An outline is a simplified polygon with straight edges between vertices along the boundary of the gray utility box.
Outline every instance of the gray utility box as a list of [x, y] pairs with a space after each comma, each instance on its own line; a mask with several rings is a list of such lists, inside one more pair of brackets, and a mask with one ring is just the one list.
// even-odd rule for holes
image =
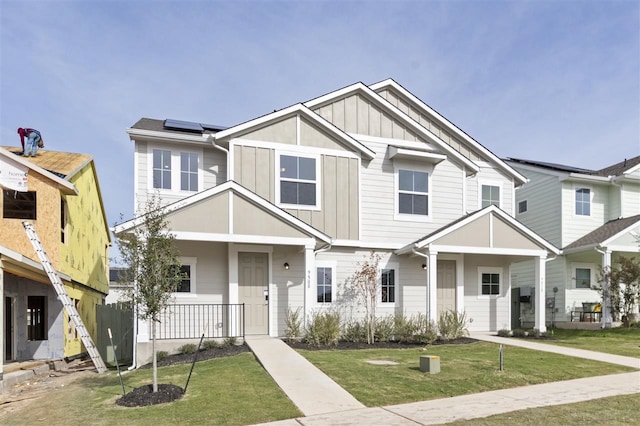
[[440, 372], [440, 357], [438, 356], [422, 355], [424, 356], [420, 356], [420, 370], [425, 373], [436, 374]]

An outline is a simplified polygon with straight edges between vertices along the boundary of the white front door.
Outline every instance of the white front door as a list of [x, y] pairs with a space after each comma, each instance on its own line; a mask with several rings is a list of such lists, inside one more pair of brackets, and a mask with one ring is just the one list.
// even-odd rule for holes
[[268, 300], [268, 253], [254, 253], [242, 252], [238, 254], [238, 271], [239, 303], [244, 303], [245, 307], [245, 334], [268, 334], [268, 309], [269, 305]]

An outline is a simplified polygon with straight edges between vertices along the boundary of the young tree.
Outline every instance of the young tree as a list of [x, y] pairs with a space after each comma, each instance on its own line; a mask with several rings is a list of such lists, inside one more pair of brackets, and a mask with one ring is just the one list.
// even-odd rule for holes
[[626, 326], [629, 326], [632, 320], [632, 310], [640, 300], [640, 260], [633, 258], [620, 257], [612, 267], [605, 268], [601, 273], [600, 280], [601, 286], [595, 288], [602, 293], [603, 300], [608, 297], [610, 301], [610, 307], [612, 316], [616, 319], [620, 318]]
[[136, 310], [139, 318], [150, 321], [152, 330], [153, 374], [153, 393], [158, 391], [157, 375], [156, 326], [160, 319], [160, 315], [168, 306], [174, 292], [183, 279], [178, 251], [174, 244], [174, 235], [169, 232], [167, 228], [168, 223], [161, 209], [160, 200], [157, 195], [148, 200], [144, 211], [137, 216], [140, 222], [134, 229], [116, 235], [122, 261], [126, 266], [120, 278], [123, 282], [133, 283], [133, 287], [128, 291], [127, 296]]
[[378, 287], [380, 279], [379, 263], [381, 259], [380, 255], [372, 251], [369, 256], [364, 261], [357, 264], [357, 269], [351, 279], [357, 294], [364, 304], [365, 310], [365, 321], [367, 333], [367, 340], [368, 344], [374, 344], [376, 323], [376, 309], [378, 293]]

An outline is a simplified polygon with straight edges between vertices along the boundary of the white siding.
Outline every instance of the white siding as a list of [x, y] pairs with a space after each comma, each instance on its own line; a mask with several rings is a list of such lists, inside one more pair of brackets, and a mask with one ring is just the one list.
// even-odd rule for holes
[[[640, 214], [640, 184], [623, 183], [621, 191], [622, 191], [622, 212], [621, 216], [626, 217], [632, 216]], [[640, 174], [640, 171], [636, 173]]]
[[561, 192], [559, 183], [557, 177], [531, 171], [527, 170], [519, 170], [522, 174], [526, 176], [530, 181], [516, 190], [516, 213], [519, 201], [527, 200], [528, 209], [526, 213], [520, 214], [516, 214], [516, 219], [553, 244], [559, 247], [561, 244], [561, 220], [559, 212], [561, 201]]
[[[300, 247], [282, 246], [274, 246], [272, 256], [272, 263], [271, 267], [272, 281], [269, 291], [270, 309], [270, 319], [274, 322], [276, 335], [281, 336], [285, 336], [286, 322], [286, 313], [288, 308], [295, 309], [300, 307], [300, 318], [303, 318], [304, 300], [304, 279], [305, 275], [304, 252], [301, 252]], [[291, 267], [286, 271], [283, 266], [286, 261]]]
[[501, 187], [501, 191], [500, 208], [511, 215], [513, 215], [514, 192], [514, 188], [512, 180], [508, 179], [495, 168], [488, 166], [488, 163], [483, 163], [481, 169], [474, 177], [467, 179], [466, 185], [467, 189], [467, 204], [466, 208], [468, 212], [475, 211], [481, 208], [480, 194], [480, 185], [485, 184], [493, 185], [496, 184]]
[[190, 304], [194, 303], [205, 304], [213, 304], [228, 303], [228, 252], [226, 243], [190, 242], [192, 241], [176, 241], [176, 245], [180, 253], [180, 257], [189, 257], [196, 258], [196, 271], [195, 294], [176, 294], [175, 303], [183, 303]]
[[[562, 183], [562, 211], [563, 223], [562, 238], [560, 246], [565, 247], [571, 243], [597, 228], [607, 221], [607, 214], [608, 188], [601, 185], [576, 183], [566, 181]], [[592, 196], [591, 201], [590, 216], [575, 215], [575, 189], [585, 187], [590, 188]]]

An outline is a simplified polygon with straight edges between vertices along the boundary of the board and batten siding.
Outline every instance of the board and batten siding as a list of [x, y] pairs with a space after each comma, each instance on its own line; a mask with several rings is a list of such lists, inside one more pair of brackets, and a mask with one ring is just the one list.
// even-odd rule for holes
[[452, 132], [448, 130], [446, 125], [437, 118], [427, 113], [420, 108], [412, 104], [407, 100], [388, 90], [381, 90], [378, 94], [406, 114], [415, 121], [433, 133], [450, 146], [467, 158], [475, 162], [488, 160], [482, 156], [467, 143], [463, 141]]
[[[359, 233], [358, 169], [360, 161], [356, 158], [325, 154], [319, 156], [321, 173], [320, 180], [320, 210], [286, 209], [289, 213], [319, 230], [335, 238], [342, 239], [358, 239]], [[238, 183], [274, 204], [278, 204], [275, 194], [276, 177], [275, 170], [276, 150], [269, 148], [264, 148], [245, 145], [234, 145], [234, 178]]]
[[516, 213], [519, 201], [527, 200], [527, 212], [522, 214], [516, 214], [516, 219], [557, 247], [561, 247], [561, 218], [558, 210], [561, 205], [561, 186], [557, 177], [528, 170], [524, 170], [520, 169], [519, 171], [530, 180], [526, 184], [516, 190]]

